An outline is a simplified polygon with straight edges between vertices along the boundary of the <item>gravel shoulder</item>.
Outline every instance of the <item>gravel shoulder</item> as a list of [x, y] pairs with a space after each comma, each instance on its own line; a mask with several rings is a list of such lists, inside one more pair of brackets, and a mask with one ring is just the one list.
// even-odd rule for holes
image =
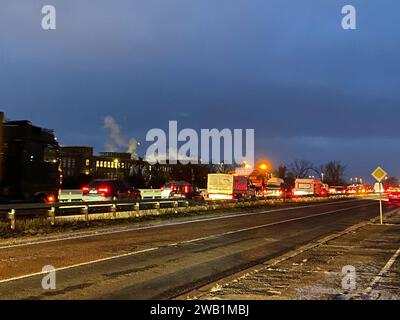
[[[385, 216], [385, 225], [379, 225], [377, 221], [370, 222], [355, 228], [351, 228], [339, 236], [326, 241], [305, 250], [301, 250], [290, 257], [266, 262], [255, 269], [241, 275], [225, 284], [215, 284], [210, 290], [194, 297], [200, 299], [245, 299], [262, 300], [266, 299], [281, 300], [301, 300], [321, 299], [325, 300], [340, 299], [400, 299], [400, 208]], [[352, 270], [353, 266], [355, 273], [351, 272], [351, 279], [343, 268]]]

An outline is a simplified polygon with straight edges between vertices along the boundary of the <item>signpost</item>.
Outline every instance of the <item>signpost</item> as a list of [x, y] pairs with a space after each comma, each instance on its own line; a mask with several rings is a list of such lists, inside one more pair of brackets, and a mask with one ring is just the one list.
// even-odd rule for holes
[[384, 170], [379, 166], [372, 172], [372, 176], [378, 181], [379, 185], [379, 191], [380, 213], [380, 223], [382, 226], [383, 222], [383, 215], [382, 204], [381, 191], [382, 186], [381, 181], [387, 176], [387, 172]]

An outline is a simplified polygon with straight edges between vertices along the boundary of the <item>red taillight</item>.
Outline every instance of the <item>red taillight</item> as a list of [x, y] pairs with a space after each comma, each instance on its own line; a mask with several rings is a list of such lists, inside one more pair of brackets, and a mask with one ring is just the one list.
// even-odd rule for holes
[[188, 193], [189, 191], [189, 187], [188, 186], [184, 186], [184, 193]]
[[171, 185], [171, 191], [172, 193], [175, 189], [175, 186], [173, 185]]
[[161, 186], [161, 191], [164, 191], [165, 189], [164, 185], [162, 188]]
[[89, 187], [88, 186], [84, 186], [83, 188], [82, 186], [82, 192], [89, 192]]
[[105, 195], [110, 193], [110, 188], [106, 186], [102, 186], [98, 188], [98, 193], [103, 194]]
[[55, 202], [55, 197], [51, 195], [47, 197], [47, 201], [48, 203], [52, 203]]

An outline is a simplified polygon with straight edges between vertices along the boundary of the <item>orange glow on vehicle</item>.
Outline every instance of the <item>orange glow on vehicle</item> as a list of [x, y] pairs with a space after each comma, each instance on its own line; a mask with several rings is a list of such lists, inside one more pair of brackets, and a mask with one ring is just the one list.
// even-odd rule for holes
[[259, 165], [259, 169], [263, 170], [267, 170], [268, 169], [268, 165], [264, 163], [263, 163]]

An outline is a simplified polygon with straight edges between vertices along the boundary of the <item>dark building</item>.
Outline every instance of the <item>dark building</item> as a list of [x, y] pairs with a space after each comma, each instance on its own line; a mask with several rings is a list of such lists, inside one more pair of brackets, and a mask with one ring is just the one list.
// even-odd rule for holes
[[202, 187], [206, 186], [206, 181], [208, 170], [208, 166], [203, 165], [157, 164], [151, 164], [141, 159], [132, 159], [132, 154], [128, 153], [114, 152], [102, 152], [98, 155], [93, 155], [93, 148], [81, 146], [65, 146], [61, 148], [61, 152], [63, 175], [63, 188], [79, 188], [92, 179], [119, 179], [127, 181], [136, 187], [145, 188], [159, 188], [167, 181], [171, 179], [184, 180], [195, 184]]
[[120, 179], [127, 180], [131, 173], [131, 169], [135, 164], [135, 160], [132, 159], [132, 155], [129, 153], [107, 152], [102, 152], [98, 155], [93, 157], [94, 171], [93, 173], [96, 178], [116, 178]]
[[[0, 197], [29, 201], [40, 200], [45, 200], [51, 196], [53, 200], [56, 198], [60, 185], [60, 159], [59, 146], [53, 131], [35, 126], [30, 121], [0, 121], [0, 128], [1, 135], [0, 162], [1, 167], [0, 182]], [[1, 113], [0, 118], [4, 118]]]
[[92, 163], [93, 159], [93, 148], [84, 146], [62, 146], [60, 152], [61, 150], [61, 158], [62, 170], [64, 179], [70, 179], [74, 178], [76, 179], [82, 176], [88, 176], [92, 175], [92, 171], [93, 165]]

